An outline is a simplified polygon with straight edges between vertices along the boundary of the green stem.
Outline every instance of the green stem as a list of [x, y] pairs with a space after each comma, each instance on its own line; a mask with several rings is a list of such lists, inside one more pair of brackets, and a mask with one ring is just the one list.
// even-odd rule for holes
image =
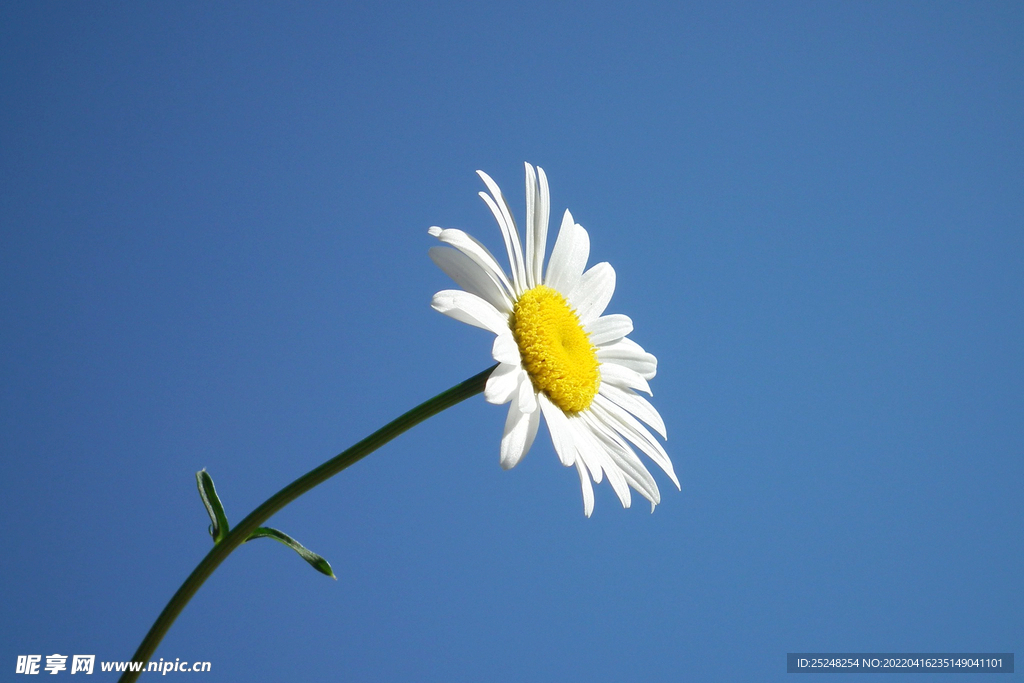
[[[274, 514], [300, 496], [419, 423], [462, 401], [483, 391], [488, 377], [496, 366], [487, 369], [412, 409], [354, 445], [291, 483], [259, 506], [231, 530], [229, 534], [213, 547], [172, 597], [149, 631], [132, 658], [132, 662], [142, 662], [145, 667], [162, 639], [185, 606], [205, 581], [232, 551], [248, 539], [250, 534]], [[130, 683], [136, 680], [140, 672], [124, 672], [119, 683]]]

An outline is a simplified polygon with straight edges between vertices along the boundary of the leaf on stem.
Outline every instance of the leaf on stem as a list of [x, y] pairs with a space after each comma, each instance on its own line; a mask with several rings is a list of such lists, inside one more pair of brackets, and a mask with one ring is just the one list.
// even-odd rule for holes
[[329, 562], [322, 557], [306, 548], [294, 539], [281, 531], [267, 527], [260, 527], [251, 533], [246, 542], [262, 537], [272, 538], [291, 548], [296, 552], [317, 571], [336, 580], [337, 578], [334, 573]]
[[229, 526], [224, 509], [216, 492], [212, 478], [205, 469], [196, 473], [197, 485], [200, 495], [210, 517], [211, 521], [209, 532], [215, 544], [219, 543], [229, 533]]

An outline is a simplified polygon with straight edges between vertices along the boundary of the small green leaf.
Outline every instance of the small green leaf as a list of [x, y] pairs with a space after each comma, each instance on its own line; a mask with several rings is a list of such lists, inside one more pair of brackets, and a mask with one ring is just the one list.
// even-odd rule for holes
[[216, 492], [212, 478], [205, 469], [196, 473], [197, 485], [200, 495], [212, 522], [209, 528], [209, 532], [215, 544], [220, 542], [229, 533], [229, 526], [224, 509]]
[[322, 557], [304, 547], [294, 539], [286, 534], [273, 528], [265, 527], [260, 527], [253, 531], [250, 535], [246, 542], [250, 541], [256, 538], [266, 537], [275, 539], [291, 548], [296, 552], [316, 570], [336, 580], [337, 578], [334, 573], [329, 562]]

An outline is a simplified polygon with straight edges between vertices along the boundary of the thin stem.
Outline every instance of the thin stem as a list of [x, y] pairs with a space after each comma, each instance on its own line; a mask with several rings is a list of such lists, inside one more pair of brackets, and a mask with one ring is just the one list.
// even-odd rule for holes
[[[488, 377], [496, 366], [487, 369], [412, 409], [341, 453], [294, 481], [259, 506], [231, 530], [229, 534], [213, 547], [172, 597], [153, 625], [133, 656], [132, 661], [146, 666], [162, 639], [185, 606], [205, 581], [232, 551], [248, 539], [249, 535], [274, 514], [300, 496], [419, 423], [462, 401], [483, 391]], [[139, 671], [126, 671], [120, 679], [120, 683], [130, 683], [138, 679]]]

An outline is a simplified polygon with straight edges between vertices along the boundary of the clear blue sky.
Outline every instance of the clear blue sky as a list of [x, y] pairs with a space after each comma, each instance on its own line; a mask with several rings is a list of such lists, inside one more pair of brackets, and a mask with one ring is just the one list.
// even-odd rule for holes
[[[417, 403], [490, 365], [491, 336], [431, 311], [430, 296], [451, 284], [427, 257], [429, 225], [464, 228], [501, 252], [500, 233], [477, 194], [476, 168], [492, 174], [522, 217], [524, 160], [546, 168], [555, 217], [568, 207], [592, 236], [591, 262], [612, 261], [619, 281], [610, 309], [634, 318], [633, 338], [660, 358], [653, 399], [665, 420], [681, 493], [659, 472], [662, 505], [622, 510], [607, 483], [598, 487], [594, 518], [584, 519], [577, 475], [559, 464], [545, 431], [517, 469], [501, 471], [497, 450], [506, 411], [475, 398], [422, 425], [286, 509], [271, 522], [330, 559], [340, 580], [331, 582], [271, 540], [242, 546], [205, 585], [162, 644], [157, 657], [212, 661], [211, 681], [784, 681], [786, 652], [1024, 652], [1024, 498], [1024, 6], [1019, 2], [527, 3], [2, 3], [0, 10], [0, 510], [6, 548], [0, 556], [0, 671], [12, 672], [17, 654], [95, 654], [98, 660], [128, 659], [161, 607], [211, 545], [193, 473], [208, 468], [234, 521], [289, 481]], [[978, 677], [931, 675], [929, 683]]]

